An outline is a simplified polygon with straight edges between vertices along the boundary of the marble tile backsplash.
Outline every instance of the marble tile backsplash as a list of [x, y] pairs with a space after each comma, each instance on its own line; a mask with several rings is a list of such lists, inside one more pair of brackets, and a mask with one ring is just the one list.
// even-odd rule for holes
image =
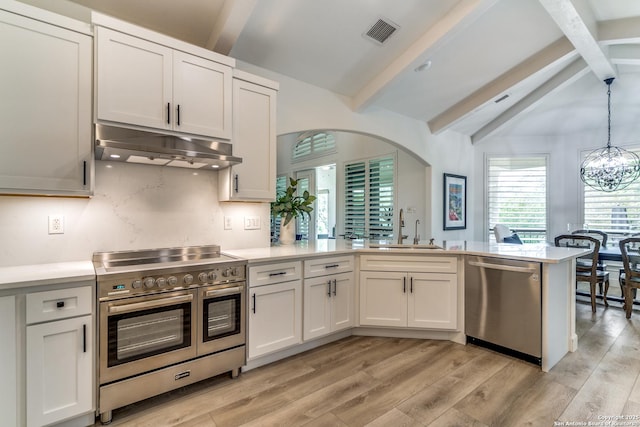
[[[269, 203], [218, 202], [218, 173], [214, 171], [194, 171], [188, 169], [96, 161], [96, 170], [94, 197], [87, 199], [73, 198], [0, 196], [0, 266], [20, 265], [91, 259], [92, 252], [210, 244], [219, 244], [223, 250], [265, 246], [269, 246]], [[64, 234], [48, 234], [48, 215], [62, 215], [64, 219]], [[260, 216], [262, 227], [258, 230], [244, 230], [244, 216]], [[224, 217], [231, 218], [232, 230], [224, 230]]]

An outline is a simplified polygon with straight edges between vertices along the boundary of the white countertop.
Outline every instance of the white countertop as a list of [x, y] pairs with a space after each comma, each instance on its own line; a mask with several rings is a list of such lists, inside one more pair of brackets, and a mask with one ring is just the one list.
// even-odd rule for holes
[[4, 267], [0, 267], [0, 290], [25, 287], [75, 282], [91, 280], [95, 280], [95, 272], [91, 261], [78, 261], [74, 262], [66, 262], [16, 266]]
[[[292, 245], [277, 245], [259, 248], [230, 250], [222, 251], [226, 254], [246, 259], [250, 263], [277, 261], [314, 256], [347, 254], [356, 252], [361, 253], [386, 253], [409, 254], [440, 255], [444, 254], [459, 255], [469, 254], [547, 263], [559, 263], [586, 254], [588, 250], [573, 248], [556, 247], [543, 244], [528, 244], [522, 245], [479, 242], [453, 241], [433, 242], [444, 249], [423, 249], [371, 248], [368, 241], [358, 240], [323, 240], [312, 242], [302, 241]], [[424, 246], [429, 242], [419, 242]]]

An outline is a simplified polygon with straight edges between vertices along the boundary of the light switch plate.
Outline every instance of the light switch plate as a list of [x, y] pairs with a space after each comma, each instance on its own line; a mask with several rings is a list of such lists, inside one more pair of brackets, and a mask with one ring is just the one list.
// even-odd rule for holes
[[247, 230], [259, 230], [261, 227], [260, 221], [260, 217], [258, 216], [247, 216], [245, 217], [244, 218], [244, 229]]
[[226, 216], [224, 218], [224, 230], [231, 230], [232, 228], [232, 217]]

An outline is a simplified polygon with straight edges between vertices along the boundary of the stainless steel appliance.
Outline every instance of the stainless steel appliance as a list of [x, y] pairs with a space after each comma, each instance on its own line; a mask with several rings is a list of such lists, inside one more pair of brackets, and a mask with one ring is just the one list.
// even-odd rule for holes
[[541, 363], [542, 348], [541, 267], [540, 263], [476, 256], [467, 256], [465, 270], [465, 331], [468, 341], [495, 348], [500, 351], [508, 352], [537, 364]]
[[236, 378], [245, 362], [246, 322], [246, 261], [221, 254], [219, 245], [119, 252], [103, 252], [92, 255], [97, 277], [99, 316], [98, 330], [99, 404], [98, 410], [103, 424], [111, 421], [113, 409], [229, 371]]

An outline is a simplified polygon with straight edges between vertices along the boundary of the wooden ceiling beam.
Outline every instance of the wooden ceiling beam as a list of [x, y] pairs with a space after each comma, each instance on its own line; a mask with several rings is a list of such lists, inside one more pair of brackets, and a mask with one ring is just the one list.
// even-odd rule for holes
[[362, 111], [374, 103], [395, 80], [403, 73], [409, 69], [415, 68], [419, 62], [428, 59], [429, 55], [447, 43], [456, 35], [466, 28], [481, 15], [499, 0], [461, 0], [456, 6], [418, 39], [405, 51], [387, 66], [384, 71], [379, 74], [366, 84], [352, 99], [352, 110], [357, 111]]
[[591, 11], [587, 6], [585, 2], [580, 2], [577, 0], [538, 0], [547, 11], [568, 39], [569, 39], [597, 77], [603, 81], [608, 78], [616, 77], [616, 70], [606, 54], [598, 43], [598, 25]]
[[546, 97], [566, 87], [585, 75], [590, 71], [590, 67], [583, 58], [578, 58], [542, 85], [512, 106], [472, 135], [471, 138], [472, 143], [477, 143], [492, 135], [504, 127], [513, 119], [535, 108]]
[[236, 42], [253, 11], [257, 3], [257, 0], [225, 0], [224, 4], [213, 26], [213, 29], [206, 44], [206, 48], [224, 55], [228, 55]]
[[640, 17], [632, 17], [623, 19], [604, 21], [598, 23], [598, 35], [600, 43], [605, 45], [620, 44], [640, 44]]
[[524, 80], [571, 55], [575, 55], [575, 48], [567, 38], [563, 37], [501, 75], [469, 96], [454, 105], [428, 122], [429, 129], [434, 134], [438, 134], [450, 128], [464, 119], [481, 107], [501, 96], [510, 89]]

